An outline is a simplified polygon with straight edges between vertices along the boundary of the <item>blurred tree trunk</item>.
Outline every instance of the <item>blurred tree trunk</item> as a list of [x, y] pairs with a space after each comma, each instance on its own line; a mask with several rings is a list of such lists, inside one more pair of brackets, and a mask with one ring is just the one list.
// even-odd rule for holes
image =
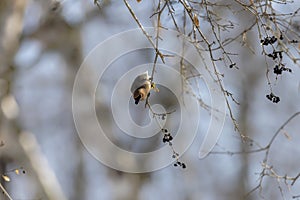
[[[243, 135], [247, 137], [244, 141], [240, 143], [240, 151], [249, 151], [249, 147], [253, 145], [253, 142], [247, 138], [253, 138], [253, 135], [248, 134], [252, 133], [250, 121], [251, 117], [251, 106], [253, 106], [253, 102], [254, 100], [258, 82], [262, 77], [263, 72], [261, 71], [260, 66], [254, 63], [255, 57], [256, 55], [249, 53], [251, 52], [245, 53], [244, 51], [245, 62], [245, 66], [242, 68], [247, 68], [246, 72], [246, 76], [244, 76], [241, 82], [241, 89], [240, 87], [241, 95], [241, 100], [239, 108], [239, 117], [238, 122], [239, 120], [240, 129]], [[241, 154], [241, 168], [238, 175], [239, 181], [238, 179], [239, 186], [237, 186], [237, 189], [240, 199], [245, 199], [245, 195], [253, 188], [249, 188], [251, 178], [252, 174], [250, 174], [249, 170], [252, 165], [249, 161], [249, 157], [252, 154], [243, 153], [245, 154]], [[246, 198], [250, 200], [253, 198], [250, 196]], [[253, 34], [251, 39], [256, 38]], [[247, 62], [248, 59], [251, 62]]]

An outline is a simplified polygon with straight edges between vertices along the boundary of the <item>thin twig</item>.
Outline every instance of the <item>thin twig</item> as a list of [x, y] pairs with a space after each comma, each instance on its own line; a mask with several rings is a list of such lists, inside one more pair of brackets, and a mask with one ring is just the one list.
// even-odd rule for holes
[[163, 63], [164, 61], [164, 56], [155, 45], [154, 42], [153, 42], [151, 37], [144, 28], [142, 24], [140, 22], [132, 9], [127, 0], [123, 0], [127, 8], [134, 19], [143, 33], [146, 37], [154, 49], [156, 53], [157, 54], [158, 54], [162, 61]]
[[12, 198], [6, 190], [0, 182], [0, 187], [3, 192], [7, 197], [9, 200], [14, 200]]

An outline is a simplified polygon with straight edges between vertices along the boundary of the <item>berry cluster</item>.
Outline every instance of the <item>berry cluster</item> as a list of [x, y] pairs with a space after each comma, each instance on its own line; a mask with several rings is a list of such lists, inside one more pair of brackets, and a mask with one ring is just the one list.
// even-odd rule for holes
[[273, 102], [273, 103], [277, 103], [281, 100], [280, 99], [279, 97], [275, 95], [271, 92], [270, 94], [266, 95], [266, 98]]
[[163, 143], [170, 142], [174, 139], [173, 138], [170, 132], [169, 133], [167, 129], [162, 129], [162, 131], [164, 134], [163, 139]]
[[174, 165], [175, 167], [179, 166], [183, 168], [184, 170], [186, 167], [185, 163], [181, 162], [177, 160], [176, 164], [175, 162]]
[[265, 46], [269, 45], [270, 44], [274, 44], [277, 40], [278, 39], [274, 36], [270, 37], [271, 36], [269, 36], [265, 37], [265, 38], [261, 40], [261, 44]]
[[275, 51], [275, 49], [272, 53], [268, 54], [267, 55], [267, 56], [272, 58], [274, 60], [278, 58], [278, 56], [281, 60], [282, 58], [282, 51]]
[[[284, 71], [291, 72], [293, 71], [291, 69], [286, 67], [285, 64], [282, 63], [283, 57], [283, 51], [277, 50], [273, 48], [274, 49], [272, 53], [265, 53], [265, 55], [271, 58], [275, 63], [275, 65], [273, 69], [273, 73], [276, 74], [276, 79], [279, 74], [280, 76]], [[261, 40], [261, 44], [265, 46], [272, 45], [277, 42], [278, 42], [278, 39], [274, 36], [268, 36]], [[272, 93], [266, 95], [266, 98], [270, 100], [270, 101], [274, 103], [278, 103], [280, 100], [280, 98]], [[282, 34], [279, 36], [279, 40], [283, 40], [284, 38]]]
[[292, 70], [291, 69], [284, 66], [285, 65], [278, 66], [280, 65], [275, 65], [274, 70], [273, 68], [273, 72], [277, 75], [283, 74], [281, 73], [284, 71], [292, 72]]
[[164, 134], [163, 139], [163, 143], [166, 143], [166, 141], [171, 148], [173, 152], [172, 158], [177, 160], [176, 161], [174, 164], [175, 167], [179, 166], [183, 168], [184, 169], [186, 168], [186, 164], [180, 161], [179, 158], [179, 153], [176, 152], [172, 145], [173, 145], [171, 141], [173, 140], [173, 138], [170, 132], [166, 129], [161, 129], [162, 133]]

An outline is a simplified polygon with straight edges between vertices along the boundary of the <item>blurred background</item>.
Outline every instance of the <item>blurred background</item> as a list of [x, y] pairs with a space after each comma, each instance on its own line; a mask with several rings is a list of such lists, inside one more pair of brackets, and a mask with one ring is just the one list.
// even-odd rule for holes
[[[296, 178], [300, 171], [299, 150], [300, 140], [300, 115], [292, 119], [277, 136], [269, 150], [268, 166], [264, 165], [265, 151], [253, 153], [235, 153], [266, 146], [283, 123], [300, 109], [300, 88], [299, 47], [297, 43], [289, 44], [287, 51], [294, 55], [295, 62], [285, 56], [283, 62], [292, 69], [292, 73], [284, 72], [282, 76], [276, 77], [268, 67], [271, 62], [263, 56], [258, 30], [254, 28], [227, 46], [228, 52], [239, 53], [234, 59], [239, 69], [233, 69], [226, 67], [220, 62], [219, 70], [224, 76], [223, 82], [226, 88], [241, 105], [229, 100], [230, 105], [241, 131], [253, 140], [243, 143], [235, 130], [230, 116], [226, 120], [221, 137], [210, 155], [200, 161], [198, 151], [209, 122], [209, 112], [202, 108], [199, 132], [190, 148], [182, 155], [181, 160], [187, 164], [187, 169], [176, 168], [171, 165], [155, 172], [140, 174], [125, 173], [107, 167], [93, 157], [81, 143], [73, 122], [71, 97], [74, 79], [83, 60], [96, 45], [115, 34], [138, 27], [123, 1], [100, 0], [100, 8], [95, 5], [93, 1], [75, 0], [54, 1], [48, 0], [1, 0], [0, 5], [0, 126], [0, 161], [1, 187], [0, 199], [33, 200], [43, 199], [58, 200], [69, 199], [73, 200], [92, 199], [116, 200], [155, 199], [191, 200], [206, 199], [300, 199], [300, 181]], [[219, 7], [214, 10], [220, 18], [229, 19], [235, 27], [223, 37], [235, 35], [250, 26], [257, 18], [235, 1], [217, 1], [221, 4], [228, 4], [234, 10], [231, 14]], [[146, 27], [155, 25], [155, 18], [149, 18], [155, 11], [158, 1], [145, 1], [138, 2], [133, 0], [129, 3], [142, 24]], [[300, 17], [295, 11], [300, 10], [300, 1], [285, 4], [272, 3], [279, 13], [296, 13], [289, 28], [294, 34], [289, 38], [299, 41]], [[108, 94], [118, 78], [109, 79], [113, 75], [120, 77], [121, 73], [112, 67], [103, 80], [105, 84], [98, 88], [99, 96]], [[126, 66], [139, 63], [153, 62], [154, 54], [151, 50], [138, 52], [134, 55], [127, 55], [128, 62]], [[135, 151], [145, 151], [164, 145], [159, 137], [135, 145]], [[96, 106], [105, 117], [110, 108], [109, 100], [100, 98]], [[132, 148], [131, 139], [120, 136], [115, 142], [126, 149]], [[270, 93], [268, 79], [270, 80], [274, 94], [280, 97], [280, 102], [276, 104], [267, 99], [266, 95]], [[204, 33], [209, 35], [211, 28], [204, 17], [199, 19]], [[183, 7], [174, 0], [173, 5], [179, 21]], [[170, 18], [166, 15], [161, 19], [164, 24], [170, 23]], [[147, 116], [133, 113], [136, 117], [147, 121]], [[110, 118], [104, 117], [102, 123], [113, 123]], [[204, 87], [200, 96], [205, 97], [207, 91]], [[258, 185], [258, 190], [246, 195]], [[271, 71], [269, 75], [265, 75], [267, 70]], [[122, 62], [126, 62], [125, 54]]]

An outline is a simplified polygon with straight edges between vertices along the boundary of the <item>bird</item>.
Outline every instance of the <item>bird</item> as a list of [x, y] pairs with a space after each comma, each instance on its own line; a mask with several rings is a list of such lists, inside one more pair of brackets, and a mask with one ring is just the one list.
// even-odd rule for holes
[[131, 92], [135, 101], [136, 106], [140, 101], [141, 101], [145, 100], [150, 94], [150, 90], [152, 89], [151, 78], [148, 74], [148, 71], [145, 72], [137, 76], [133, 82], [131, 86]]

